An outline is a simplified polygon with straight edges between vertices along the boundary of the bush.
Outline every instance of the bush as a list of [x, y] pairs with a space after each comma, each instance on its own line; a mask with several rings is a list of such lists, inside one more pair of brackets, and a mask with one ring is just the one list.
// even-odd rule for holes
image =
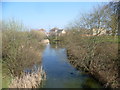
[[[67, 49], [67, 51], [68, 57], [70, 61], [76, 68], [85, 70], [86, 71], [92, 74], [96, 77], [100, 79], [103, 83], [104, 82], [106, 87], [110, 86], [111, 87], [118, 87], [119, 85], [119, 66], [120, 68], [118, 57], [118, 37], [112, 36], [106, 36], [108, 35], [100, 36], [83, 36], [79, 34], [82, 34], [78, 31], [72, 30], [70, 30], [68, 34], [62, 37], [61, 37], [65, 46]], [[100, 78], [99, 76], [100, 74]]]
[[43, 45], [41, 44], [41, 40], [45, 38], [45, 34], [42, 33], [38, 31], [30, 31], [23, 26], [23, 25], [16, 22], [16, 21], [13, 20], [9, 22], [3, 22], [2, 33], [2, 57], [3, 69], [7, 68], [8, 72], [8, 74], [11, 74], [13, 76], [20, 76], [24, 69], [30, 67], [34, 64], [39, 62], [40, 64], [41, 60], [41, 54], [43, 50]]

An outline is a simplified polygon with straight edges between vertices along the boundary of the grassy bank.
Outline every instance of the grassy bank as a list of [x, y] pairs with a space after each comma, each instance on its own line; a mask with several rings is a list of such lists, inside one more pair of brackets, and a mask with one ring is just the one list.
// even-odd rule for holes
[[11, 21], [7, 22], [2, 22], [2, 68], [3, 84], [3, 88], [7, 88], [12, 79], [16, 77], [22, 77], [20, 76], [24, 74], [23, 70], [27, 68], [31, 69], [34, 64], [40, 64], [41, 62], [41, 58], [42, 52], [44, 48], [44, 45], [40, 42], [46, 37], [44, 33], [37, 31], [30, 31], [24, 27], [25, 26], [20, 23], [19, 23], [14, 20]]
[[118, 37], [116, 36], [81, 36], [76, 30], [74, 34], [72, 30], [68, 32], [69, 33], [62, 37], [60, 38], [62, 39], [64, 44], [67, 49], [68, 58], [69, 58], [71, 64], [77, 68], [77, 69], [86, 71], [91, 74], [101, 82], [102, 82], [103, 86], [106, 87], [115, 88], [120, 87], [120, 83], [119, 82], [120, 78], [119, 75], [119, 71], [120, 65], [118, 55]]

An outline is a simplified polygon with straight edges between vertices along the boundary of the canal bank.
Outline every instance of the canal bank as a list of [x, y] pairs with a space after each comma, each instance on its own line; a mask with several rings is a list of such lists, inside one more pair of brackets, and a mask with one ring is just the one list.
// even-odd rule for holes
[[118, 73], [119, 75], [118, 70], [119, 70], [118, 66], [118, 63], [116, 63], [116, 60], [112, 62], [110, 61], [112, 60], [107, 60], [101, 59], [103, 58], [96, 60], [98, 59], [95, 59], [91, 62], [93, 63], [88, 65], [87, 67], [86, 62], [87, 61], [82, 60], [76, 56], [75, 57], [75, 53], [72, 52], [74, 51], [68, 50], [67, 51], [67, 56], [71, 65], [73, 65], [76, 69], [84, 71], [91, 75], [91, 77], [93, 77], [96, 81], [100, 82], [103, 87], [106, 88], [110, 88], [108, 89], [113, 88], [119, 88], [119, 77]]
[[46, 73], [46, 77], [47, 77], [45, 82], [43, 84], [42, 88], [100, 88], [102, 87], [99, 82], [98, 82], [92, 78], [89, 74], [84, 73], [83, 71], [79, 71], [70, 64], [68, 60], [67, 53], [65, 48], [60, 48], [56, 46], [55, 47], [49, 44], [47, 44], [42, 56], [42, 65]]

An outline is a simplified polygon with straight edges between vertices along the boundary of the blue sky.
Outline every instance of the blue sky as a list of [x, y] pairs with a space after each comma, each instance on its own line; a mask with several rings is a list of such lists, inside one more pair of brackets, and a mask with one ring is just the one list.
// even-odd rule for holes
[[27, 26], [31, 28], [38, 29], [43, 28], [47, 30], [54, 27], [63, 28], [70, 22], [76, 18], [81, 14], [87, 12], [91, 12], [91, 11], [93, 7], [94, 6], [98, 5], [98, 2], [2, 2], [2, 16], [3, 20], [7, 20], [13, 18], [16, 20], [21, 21]]

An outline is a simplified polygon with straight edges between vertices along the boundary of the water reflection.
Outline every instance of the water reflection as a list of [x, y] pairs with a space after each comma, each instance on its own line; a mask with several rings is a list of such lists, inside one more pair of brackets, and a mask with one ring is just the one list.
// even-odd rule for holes
[[43, 67], [46, 72], [47, 76], [47, 80], [45, 82], [43, 86], [43, 88], [75, 88], [92, 87], [99, 87], [101, 86], [97, 83], [91, 78], [86, 74], [81, 73], [83, 72], [78, 71], [68, 62], [66, 53], [66, 49], [64, 48], [59, 48], [55, 46], [50, 46], [52, 45], [48, 44], [45, 49], [43, 53], [42, 59], [42, 63]]

